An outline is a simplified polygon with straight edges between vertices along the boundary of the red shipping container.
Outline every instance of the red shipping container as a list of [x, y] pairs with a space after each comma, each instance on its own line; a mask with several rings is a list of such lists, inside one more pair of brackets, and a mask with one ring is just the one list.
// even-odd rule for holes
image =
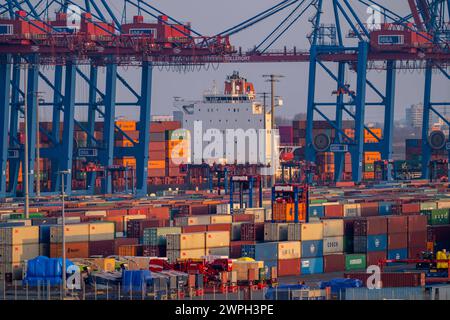
[[343, 254], [330, 254], [332, 255], [327, 255], [323, 257], [324, 261], [324, 273], [337, 272], [346, 270], [345, 269], [345, 255]]
[[127, 216], [127, 209], [110, 209], [108, 210], [107, 211], [107, 217]]
[[163, 220], [154, 219], [150, 220], [129, 220], [127, 223], [127, 237], [134, 238], [141, 238], [143, 235], [144, 229], [147, 228], [161, 227], [165, 227], [169, 225], [169, 220]]
[[153, 206], [148, 208], [147, 218], [150, 219], [154, 219], [169, 220], [170, 218], [170, 207], [166, 206], [160, 207], [155, 207]]
[[251, 214], [233, 214], [232, 217], [232, 221], [235, 222], [254, 222], [254, 218], [255, 216]]
[[396, 249], [400, 249], [408, 247], [408, 234], [404, 232], [405, 233], [392, 233], [388, 234], [388, 250]]
[[325, 217], [343, 217], [343, 205], [339, 204], [335, 204], [337, 205], [328, 205], [324, 206], [324, 213]]
[[278, 266], [277, 275], [281, 277], [284, 276], [299, 276], [300, 274], [300, 265], [301, 267], [300, 259], [284, 259], [282, 260], [278, 260]]
[[230, 258], [236, 259], [241, 257], [241, 249], [242, 245], [253, 245], [257, 242], [253, 241], [231, 241], [230, 244]]
[[405, 203], [401, 205], [402, 215], [406, 215], [419, 214], [420, 212], [420, 203]]
[[143, 245], [143, 256], [146, 257], [166, 257], [166, 246], [164, 245], [159, 246], [153, 245]]
[[129, 208], [127, 211], [128, 215], [147, 215], [148, 211], [148, 207], [136, 207], [134, 208]]
[[193, 225], [191, 226], [182, 226], [182, 233], [187, 233], [202, 232], [206, 232], [207, 230], [207, 226], [205, 225]]
[[408, 233], [408, 246], [411, 247], [417, 247], [426, 246], [427, 238], [427, 231], [419, 231], [417, 232], [412, 232]]
[[208, 205], [191, 205], [190, 208], [190, 215], [207, 215], [209, 214]]
[[230, 232], [231, 230], [231, 224], [213, 224], [211, 225], [207, 225], [207, 231], [226, 231]]
[[115, 254], [118, 254], [118, 249], [120, 246], [133, 245], [138, 245], [139, 243], [139, 239], [135, 238], [116, 238], [115, 241]]
[[427, 251], [426, 248], [426, 244], [422, 246], [420, 246], [408, 247], [408, 258], [413, 259], [421, 259], [422, 257], [422, 252]]
[[377, 202], [369, 202], [367, 203], [364, 202], [360, 203], [361, 216], [364, 217], [378, 216], [378, 208], [379, 206]]
[[367, 266], [374, 265], [379, 265], [379, 261], [382, 260], [386, 260], [387, 256], [386, 252], [382, 251], [374, 251], [372, 252], [367, 252], [366, 256], [366, 260]]
[[93, 241], [89, 242], [89, 256], [92, 256], [97, 255], [105, 257], [110, 256], [115, 254], [115, 241], [113, 240], [105, 240], [103, 241]]
[[391, 234], [400, 233], [406, 233], [408, 230], [408, 217], [406, 216], [388, 216], [387, 219], [387, 223], [388, 233], [393, 233]]
[[427, 230], [427, 216], [423, 215], [411, 215], [413, 216], [408, 216], [408, 232], [415, 232], [417, 231], [422, 232]]
[[360, 236], [384, 234], [387, 233], [387, 221], [386, 217], [382, 216], [383, 217], [368, 217], [364, 219], [359, 219], [354, 222], [354, 235]]
[[[425, 285], [425, 273], [408, 272], [402, 273], [398, 272], [392, 273], [382, 272], [381, 277], [382, 287], [386, 288], [391, 287], [416, 287]], [[358, 279], [362, 281], [363, 286], [367, 286], [367, 279], [371, 274], [359, 272], [353, 273], [345, 273], [343, 278]]]

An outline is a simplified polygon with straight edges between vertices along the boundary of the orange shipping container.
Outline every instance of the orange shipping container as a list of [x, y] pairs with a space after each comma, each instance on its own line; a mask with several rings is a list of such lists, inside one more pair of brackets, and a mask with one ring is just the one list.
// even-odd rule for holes
[[148, 163], [148, 168], [151, 169], [164, 169], [165, 167], [165, 160], [149, 160]]
[[[73, 258], [85, 258], [89, 257], [89, 243], [87, 242], [74, 242], [72, 243], [66, 243], [66, 256], [68, 259]], [[51, 244], [50, 245], [50, 257], [53, 258], [62, 257], [62, 244], [59, 244], [53, 243]]]
[[134, 121], [116, 121], [116, 125], [122, 130], [125, 131], [135, 131], [136, 129], [136, 122]]
[[375, 162], [381, 160], [381, 153], [379, 152], [365, 152], [364, 155], [364, 163], [368, 163], [370, 164]]

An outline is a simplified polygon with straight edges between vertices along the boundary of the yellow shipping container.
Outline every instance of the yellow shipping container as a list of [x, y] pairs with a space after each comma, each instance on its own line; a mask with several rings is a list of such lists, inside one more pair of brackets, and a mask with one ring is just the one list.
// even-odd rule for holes
[[242, 281], [248, 280], [248, 276], [249, 270], [253, 269], [254, 270], [259, 270], [260, 268], [264, 268], [264, 262], [262, 261], [241, 261], [235, 260], [237, 261], [233, 261], [233, 263], [232, 267], [233, 271], [237, 273], [237, 280], [239, 281], [244, 280]]
[[210, 219], [210, 224], [225, 224], [232, 223], [232, 216], [230, 215], [212, 215]]
[[199, 249], [203, 249], [203, 253], [204, 255], [205, 241], [205, 232], [199, 232], [197, 233], [170, 234], [167, 235], [167, 250], [178, 250]]
[[301, 258], [301, 242], [299, 241], [282, 241], [284, 242], [279, 242], [278, 247], [278, 260], [295, 259]]
[[441, 200], [437, 202], [437, 208], [440, 209], [450, 208], [450, 201], [445, 200]]
[[344, 234], [344, 223], [343, 219], [327, 219], [322, 221], [323, 227], [323, 237], [334, 237], [343, 236]]
[[92, 260], [93, 264], [98, 267], [101, 271], [112, 272], [116, 271], [115, 270], [115, 259], [109, 258], [96, 258]]
[[315, 222], [313, 223], [305, 223], [301, 225], [301, 236], [300, 240], [302, 241], [315, 240], [322, 240], [323, 238], [323, 227], [322, 222]]
[[[89, 241], [89, 224], [73, 224], [65, 226], [65, 242], [85, 242]], [[50, 243], [62, 243], [62, 226], [50, 226]]]
[[230, 245], [230, 232], [226, 231], [210, 231], [205, 233], [205, 246], [206, 248], [219, 247], [229, 247]]
[[39, 243], [39, 226], [20, 226], [18, 227], [4, 228], [0, 228], [0, 244], [5, 245], [15, 245], [30, 244], [34, 244]]
[[34, 244], [14, 245], [0, 245], [0, 263], [22, 262], [26, 260], [34, 259], [35, 257], [39, 256], [40, 252], [40, 247], [38, 242]]
[[100, 216], [105, 217], [107, 216], [107, 212], [104, 210], [95, 210], [91, 211], [86, 211], [84, 215], [88, 217], [91, 216]]
[[343, 205], [344, 217], [360, 217], [361, 215], [361, 209], [360, 204], [345, 204]]
[[115, 238], [115, 223], [113, 222], [95, 222], [97, 223], [93, 223], [89, 224], [89, 241], [95, 241], [114, 240]]
[[208, 215], [204, 215], [200, 216], [180, 217], [175, 217], [175, 225], [178, 226], [198, 225], [206, 225], [210, 224], [210, 216]]

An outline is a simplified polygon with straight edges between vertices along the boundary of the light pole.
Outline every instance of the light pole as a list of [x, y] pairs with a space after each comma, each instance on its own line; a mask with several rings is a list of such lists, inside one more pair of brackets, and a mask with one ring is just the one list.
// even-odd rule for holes
[[66, 251], [65, 230], [65, 186], [64, 182], [65, 180], [65, 176], [71, 174], [71, 169], [63, 171], [58, 171], [61, 176], [61, 185], [62, 207], [62, 277], [63, 293], [63, 297], [65, 297], [66, 293]]
[[29, 217], [29, 162], [28, 139], [28, 111], [27, 113], [28, 105], [28, 85], [27, 81], [28, 73], [27, 74], [28, 68], [28, 63], [24, 63], [22, 67], [24, 71], [24, 140], [25, 138], [24, 145], [24, 161], [23, 165], [24, 171], [23, 183], [23, 187], [25, 199], [25, 206], [24, 210], [25, 218], [28, 219]]

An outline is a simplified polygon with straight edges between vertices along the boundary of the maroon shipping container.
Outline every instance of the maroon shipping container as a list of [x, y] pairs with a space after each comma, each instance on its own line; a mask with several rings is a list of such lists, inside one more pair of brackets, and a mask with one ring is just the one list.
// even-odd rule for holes
[[354, 235], [359, 236], [371, 235], [386, 234], [387, 232], [387, 221], [386, 217], [382, 216], [383, 217], [368, 217], [364, 219], [359, 219], [354, 222]]
[[126, 216], [127, 214], [127, 209], [111, 209], [107, 210], [107, 216]]
[[300, 265], [301, 267], [300, 259], [284, 259], [282, 260], [278, 260], [278, 267], [277, 274], [279, 277], [286, 276], [299, 276], [300, 274]]
[[135, 245], [139, 244], [139, 239], [137, 238], [117, 238], [114, 240], [115, 244], [115, 248], [114, 250], [115, 254], [118, 254], [118, 248], [123, 245]]
[[374, 265], [378, 265], [380, 260], [385, 260], [387, 259], [387, 255], [386, 252], [382, 251], [373, 251], [371, 252], [367, 252], [366, 256], [366, 260], [367, 266]]
[[434, 225], [432, 226], [428, 226], [428, 232], [427, 239], [429, 242], [433, 242], [436, 249], [438, 250], [445, 249], [450, 250], [450, 225]]
[[153, 245], [143, 245], [143, 256], [146, 257], [166, 257], [166, 246], [164, 245], [159, 246]]
[[325, 217], [343, 217], [343, 205], [337, 204], [335, 205], [328, 205], [324, 206], [324, 213]]
[[[414, 287], [425, 286], [425, 273], [405, 272], [406, 273], [396, 272], [389, 273], [383, 272], [381, 276], [382, 287]], [[353, 273], [345, 273], [344, 278], [358, 279], [362, 281], [363, 286], [367, 286], [367, 279], [371, 274], [359, 272]]]
[[376, 202], [363, 202], [361, 203], [360, 204], [361, 216], [364, 217], [378, 216], [378, 203]]
[[388, 216], [387, 219], [387, 225], [388, 233], [394, 234], [395, 233], [406, 233], [408, 230], [408, 217], [406, 216]]
[[182, 233], [187, 233], [202, 232], [206, 232], [207, 230], [207, 226], [205, 225], [193, 225], [191, 226], [182, 226]]
[[335, 272], [344, 271], [345, 269], [345, 255], [343, 254], [330, 254], [332, 255], [327, 255], [323, 257], [324, 265], [324, 273]]
[[82, 223], [86, 223], [98, 221], [102, 221], [103, 220], [103, 216], [81, 216], [80, 218], [80, 222]]
[[163, 227], [167, 227], [169, 225], [169, 221], [167, 220], [159, 220], [153, 219], [151, 220], [129, 220], [127, 223], [127, 237], [132, 238], [141, 238], [143, 235], [144, 229], [149, 228]]
[[207, 225], [207, 231], [226, 231], [231, 232], [231, 224], [213, 224], [211, 225]]
[[412, 247], [425, 246], [426, 246], [427, 238], [427, 233], [428, 232], [424, 231], [412, 232], [408, 233], [408, 246]]
[[246, 241], [263, 241], [264, 239], [264, 223], [243, 223], [241, 227], [241, 240]]
[[403, 203], [401, 206], [402, 215], [408, 215], [419, 214], [420, 212], [420, 203]]
[[423, 215], [411, 215], [413, 216], [408, 216], [408, 231], [409, 233], [419, 231], [419, 232], [423, 232], [427, 230], [427, 216]]
[[200, 205], [191, 205], [190, 208], [190, 215], [208, 215], [209, 213], [209, 209], [207, 204], [204, 204]]
[[232, 217], [232, 221], [235, 222], [254, 222], [254, 215], [250, 214], [233, 214]]
[[253, 241], [231, 241], [230, 244], [230, 258], [232, 258], [236, 259], [241, 257], [241, 249], [242, 245], [253, 245], [257, 242]]
[[421, 259], [422, 257], [422, 252], [427, 251], [426, 249], [426, 245], [422, 245], [424, 246], [416, 246], [408, 247], [408, 258], [413, 259]]
[[392, 233], [388, 234], [388, 250], [397, 249], [407, 248], [408, 246], [408, 234], [406, 233]]
[[105, 240], [103, 241], [93, 241], [89, 242], [89, 256], [101, 256], [105, 257], [110, 256], [115, 254], [115, 240]]

